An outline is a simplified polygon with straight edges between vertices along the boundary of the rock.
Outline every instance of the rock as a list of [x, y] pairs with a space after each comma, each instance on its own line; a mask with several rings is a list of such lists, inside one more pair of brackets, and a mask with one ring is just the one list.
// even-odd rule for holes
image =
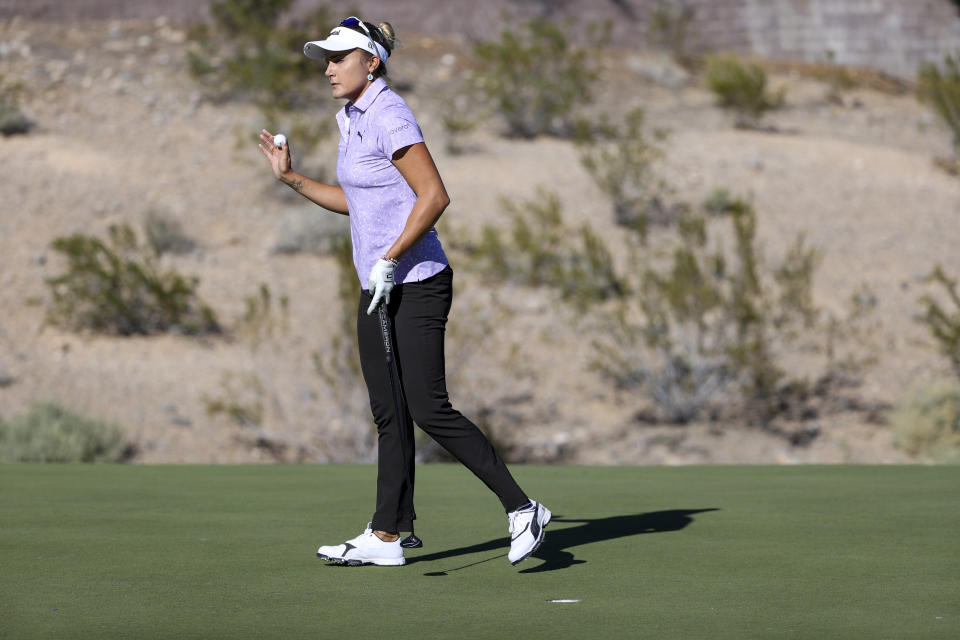
[[626, 62], [628, 68], [649, 82], [674, 89], [679, 89], [687, 84], [690, 77], [688, 72], [667, 55], [633, 55], [628, 58]]
[[6, 370], [2, 363], [0, 363], [0, 388], [4, 388], [10, 386], [16, 382], [16, 378]]

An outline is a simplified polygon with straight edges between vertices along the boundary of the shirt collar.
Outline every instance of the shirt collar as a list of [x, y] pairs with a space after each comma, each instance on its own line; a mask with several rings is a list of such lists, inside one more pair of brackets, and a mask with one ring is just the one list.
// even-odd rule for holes
[[351, 107], [364, 112], [368, 109], [379, 94], [388, 87], [385, 81], [382, 77], [376, 79], [366, 90], [356, 103], [351, 102], [346, 105], [348, 112]]

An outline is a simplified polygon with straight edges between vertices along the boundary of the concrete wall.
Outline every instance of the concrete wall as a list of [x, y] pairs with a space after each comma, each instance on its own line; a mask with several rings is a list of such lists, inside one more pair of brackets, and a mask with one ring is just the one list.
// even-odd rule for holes
[[[872, 67], [910, 78], [923, 61], [940, 61], [946, 53], [960, 48], [960, 15], [951, 0], [353, 0], [364, 16], [375, 21], [386, 19], [394, 23], [400, 33], [456, 33], [463, 36], [466, 43], [496, 36], [502, 27], [505, 13], [515, 22], [538, 16], [573, 19], [576, 26], [592, 21], [611, 20], [616, 43], [626, 46], [645, 46], [651, 15], [658, 4], [670, 4], [690, 7], [694, 12], [689, 39], [689, 48], [700, 51], [731, 50], [779, 60], [821, 61], [831, 52], [838, 63]], [[0, 0], [0, 20], [20, 15], [26, 18], [64, 21], [82, 19], [149, 19], [163, 15], [176, 22], [193, 22], [206, 17], [207, 0]], [[311, 0], [295, 0], [299, 10], [318, 3]]]
[[923, 61], [941, 61], [946, 53], [960, 48], [960, 19], [956, 6], [948, 0], [690, 0], [695, 12], [696, 46], [708, 49], [726, 48], [742, 52], [750, 52], [770, 59], [812, 61], [824, 60], [830, 51], [838, 63], [877, 68], [901, 76], [912, 76]]

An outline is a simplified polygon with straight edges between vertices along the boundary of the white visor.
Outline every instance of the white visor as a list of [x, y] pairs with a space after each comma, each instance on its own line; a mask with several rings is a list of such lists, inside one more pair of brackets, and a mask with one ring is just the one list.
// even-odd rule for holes
[[389, 52], [381, 45], [366, 35], [344, 26], [338, 26], [332, 30], [329, 36], [325, 40], [307, 42], [304, 46], [304, 54], [311, 59], [323, 60], [327, 52], [348, 51], [354, 49], [361, 49], [380, 58], [381, 62], [385, 62], [389, 56]]

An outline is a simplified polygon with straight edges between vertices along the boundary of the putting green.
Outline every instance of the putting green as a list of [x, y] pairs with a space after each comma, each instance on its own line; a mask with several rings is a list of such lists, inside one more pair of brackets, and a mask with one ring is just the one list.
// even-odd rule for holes
[[314, 557], [318, 544], [336, 544], [359, 533], [372, 512], [376, 470], [370, 466], [228, 466], [0, 465], [0, 638], [350, 638], [622, 637], [641, 638], [960, 638], [960, 467], [512, 467], [521, 485], [555, 512], [544, 544], [536, 556], [513, 568], [506, 559], [507, 520], [494, 496], [466, 470], [453, 464], [418, 467], [418, 533], [425, 548], [408, 551], [406, 567], [332, 567]]

